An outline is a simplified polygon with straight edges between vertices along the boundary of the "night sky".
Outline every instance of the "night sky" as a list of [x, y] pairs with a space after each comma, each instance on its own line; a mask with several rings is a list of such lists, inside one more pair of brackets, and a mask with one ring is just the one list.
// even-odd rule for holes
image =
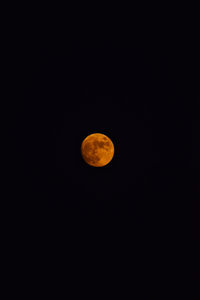
[[[59, 35], [55, 40], [41, 40], [25, 53], [23, 72], [23, 103], [21, 107], [19, 122], [23, 135], [18, 136], [21, 152], [21, 164], [23, 171], [23, 191], [21, 196], [20, 213], [24, 224], [28, 224], [25, 230], [27, 237], [34, 236], [37, 241], [36, 249], [44, 247], [54, 249], [62, 258], [60, 262], [62, 266], [67, 261], [76, 265], [77, 271], [82, 265], [82, 270], [90, 270], [92, 275], [95, 268], [104, 273], [104, 279], [111, 271], [117, 274], [122, 269], [131, 274], [128, 280], [136, 282], [156, 282], [161, 284], [169, 278], [174, 285], [185, 267], [181, 250], [189, 230], [188, 225], [191, 193], [198, 184], [195, 175], [199, 167], [195, 150], [195, 138], [196, 134], [191, 116], [188, 112], [187, 97], [188, 90], [184, 90], [184, 65], [178, 48], [148, 38], [136, 40], [92, 39], [87, 40], [81, 38], [61, 40]], [[95, 132], [106, 134], [111, 138], [115, 146], [115, 154], [113, 160], [105, 167], [95, 168], [88, 165], [83, 161], [80, 151], [81, 143], [86, 136]], [[84, 277], [85, 271], [79, 271]]]

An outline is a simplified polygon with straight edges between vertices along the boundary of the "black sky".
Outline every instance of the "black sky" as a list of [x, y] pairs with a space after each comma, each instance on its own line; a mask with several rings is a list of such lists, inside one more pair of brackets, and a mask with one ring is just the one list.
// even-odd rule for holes
[[[75, 43], [69, 46], [64, 44], [57, 48], [50, 49], [43, 47], [31, 63], [31, 69], [27, 75], [28, 84], [25, 91], [24, 109], [26, 109], [27, 129], [27, 141], [28, 155], [26, 163], [32, 168], [38, 188], [42, 191], [49, 206], [62, 204], [68, 211], [67, 206], [77, 204], [77, 209], [84, 209], [86, 214], [94, 214], [99, 213], [95, 206], [101, 205], [103, 215], [125, 209], [124, 202], [128, 201], [127, 206], [134, 211], [132, 204], [141, 202], [136, 199], [151, 187], [154, 192], [162, 191], [161, 185], [166, 185], [169, 180], [176, 181], [182, 172], [191, 164], [189, 135], [184, 113], [186, 106], [179, 88], [180, 78], [175, 78], [176, 58], [167, 57], [166, 52], [154, 53], [136, 45], [122, 46], [107, 44], [100, 46]], [[80, 145], [84, 137], [93, 132], [101, 132], [109, 135], [114, 142], [116, 151], [115, 156], [111, 164], [102, 169], [91, 168], [84, 164], [80, 155]], [[87, 205], [87, 200], [83, 201], [84, 198], [93, 199], [93, 209]], [[109, 209], [104, 206], [104, 202], [111, 205]], [[146, 199], [147, 205], [154, 200], [150, 201]], [[115, 207], [114, 203], [118, 203], [119, 207]], [[73, 198], [73, 192], [78, 194]], [[158, 179], [160, 185], [155, 184]]]
[[[192, 120], [187, 104], [188, 90], [185, 86], [184, 69], [181, 53], [174, 43], [168, 44], [163, 40], [155, 40], [150, 37], [145, 39], [122, 41], [111, 39], [102, 40], [81, 38], [61, 40], [61, 35], [53, 39], [42, 39], [25, 53], [23, 71], [23, 102], [20, 113], [20, 128], [23, 134], [18, 140], [22, 149], [21, 156], [24, 187], [21, 199], [21, 213], [28, 223], [27, 235], [38, 233], [42, 244], [47, 239], [58, 243], [62, 250], [72, 247], [81, 261], [77, 248], [81, 247], [82, 254], [86, 246], [97, 247], [104, 253], [107, 247], [120, 249], [125, 247], [135, 263], [135, 275], [138, 279], [145, 275], [155, 278], [165, 269], [167, 274], [173, 278], [184, 268], [180, 251], [188, 232], [188, 217], [186, 213], [190, 206], [188, 202], [194, 189], [199, 184], [194, 179], [199, 163], [194, 147], [195, 139], [194, 128], [192, 136], [192, 124], [199, 121]], [[111, 163], [102, 168], [94, 168], [85, 164], [80, 155], [80, 144], [89, 133], [98, 132], [106, 134], [111, 138], [115, 146], [115, 155]], [[114, 255], [110, 255], [110, 260], [114, 267]], [[190, 171], [191, 177], [187, 179]]]

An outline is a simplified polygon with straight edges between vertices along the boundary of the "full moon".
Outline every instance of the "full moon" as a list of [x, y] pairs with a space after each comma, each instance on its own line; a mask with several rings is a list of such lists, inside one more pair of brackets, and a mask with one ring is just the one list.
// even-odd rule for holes
[[81, 153], [83, 158], [86, 163], [92, 166], [97, 167], [102, 167], [108, 164], [112, 159], [114, 155], [114, 145], [110, 138], [103, 134], [99, 133], [94, 133], [89, 135], [83, 140], [83, 141], [81, 145]]

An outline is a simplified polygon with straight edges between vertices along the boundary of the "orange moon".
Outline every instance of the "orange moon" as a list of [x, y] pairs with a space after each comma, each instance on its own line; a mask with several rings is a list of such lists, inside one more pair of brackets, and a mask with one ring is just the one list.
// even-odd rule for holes
[[89, 135], [83, 140], [83, 141], [81, 145], [81, 153], [83, 158], [86, 163], [92, 166], [97, 167], [102, 167], [108, 164], [112, 159], [114, 155], [114, 145], [110, 138], [103, 134], [99, 133], [94, 133]]

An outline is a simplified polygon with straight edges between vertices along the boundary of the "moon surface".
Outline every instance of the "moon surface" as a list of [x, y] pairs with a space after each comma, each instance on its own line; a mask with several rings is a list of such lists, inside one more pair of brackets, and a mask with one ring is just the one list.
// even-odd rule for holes
[[97, 167], [102, 167], [108, 164], [112, 159], [114, 155], [114, 145], [110, 138], [103, 134], [99, 133], [94, 133], [89, 135], [83, 140], [83, 141], [81, 145], [81, 153], [83, 158], [86, 163], [92, 166]]

